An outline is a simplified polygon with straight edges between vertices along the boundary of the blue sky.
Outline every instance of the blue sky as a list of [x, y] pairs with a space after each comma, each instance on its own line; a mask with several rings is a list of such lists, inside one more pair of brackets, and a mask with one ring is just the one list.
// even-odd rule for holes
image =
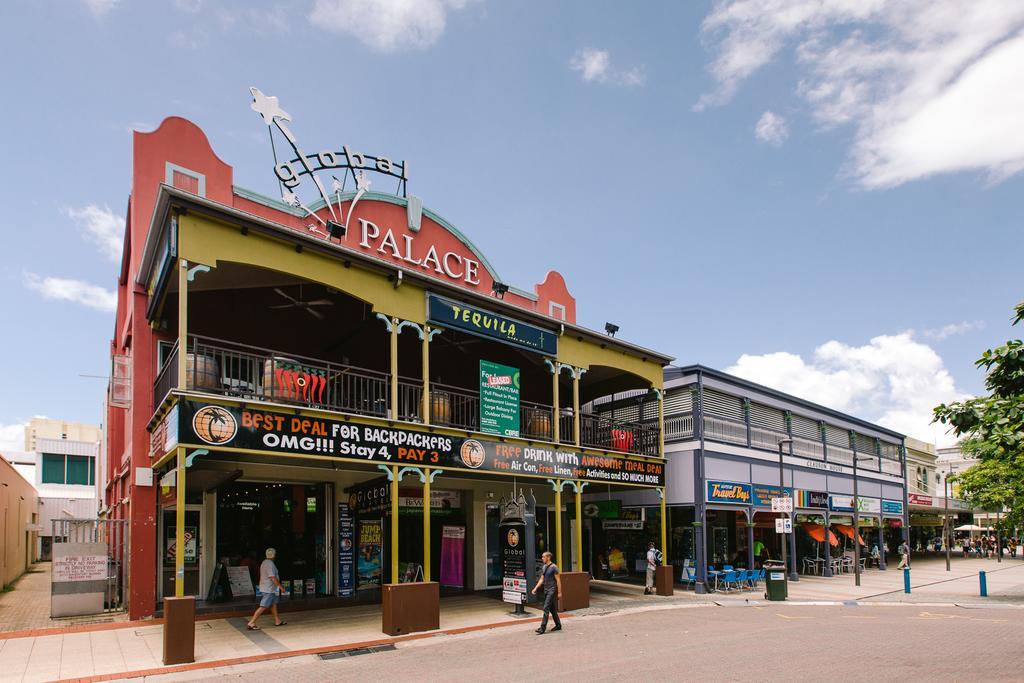
[[0, 447], [20, 447], [20, 425], [33, 415], [98, 422], [105, 381], [79, 375], [106, 375], [117, 252], [129, 185], [130, 129], [152, 130], [166, 115], [185, 115], [206, 130], [217, 154], [234, 166], [236, 184], [269, 194], [276, 192], [264, 125], [250, 109], [249, 85], [279, 97], [300, 140], [311, 147], [345, 145], [411, 161], [411, 190], [475, 241], [506, 281], [528, 289], [552, 268], [562, 271], [578, 301], [580, 323], [599, 329], [612, 320], [625, 339], [754, 379], [930, 440], [938, 433], [927, 425], [930, 405], [984, 388], [973, 363], [981, 350], [1011, 337], [1010, 308], [1021, 299], [1024, 144], [1024, 7], [1014, 2], [791, 0], [780, 13], [774, 0], [651, 3], [464, 0], [305, 0], [288, 3], [108, 0], [11, 1], [0, 7], [0, 36], [12, 61], [0, 76], [9, 117], [0, 197], [6, 210], [0, 232], [0, 303], [7, 323], [0, 360]]

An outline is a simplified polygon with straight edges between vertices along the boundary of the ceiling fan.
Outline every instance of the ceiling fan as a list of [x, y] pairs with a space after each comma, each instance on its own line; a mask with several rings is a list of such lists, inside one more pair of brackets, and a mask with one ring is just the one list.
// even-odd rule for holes
[[290, 303], [273, 306], [268, 307], [271, 309], [279, 309], [296, 308], [307, 312], [318, 319], [324, 320], [326, 316], [313, 308], [319, 306], [333, 306], [334, 302], [327, 299], [319, 299], [308, 301], [302, 301], [302, 285], [299, 285], [299, 298], [297, 299], [288, 294], [280, 288], [275, 287], [273, 291], [290, 302]]

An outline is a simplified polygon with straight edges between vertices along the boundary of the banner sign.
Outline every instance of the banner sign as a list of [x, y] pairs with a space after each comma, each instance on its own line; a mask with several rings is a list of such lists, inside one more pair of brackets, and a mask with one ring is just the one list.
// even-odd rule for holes
[[751, 487], [753, 505], [761, 507], [771, 507], [773, 498], [792, 498], [792, 490], [789, 486], [781, 489], [777, 486], [754, 484]]
[[644, 521], [640, 520], [618, 519], [602, 519], [602, 527], [605, 531], [618, 530], [643, 530], [644, 526]]
[[480, 359], [479, 422], [481, 432], [517, 438], [520, 434], [520, 373], [518, 369]]
[[380, 589], [382, 581], [383, 553], [383, 520], [360, 521], [358, 535], [357, 590], [374, 589]]
[[[854, 500], [853, 496], [839, 495], [832, 495], [830, 498], [830, 507], [832, 510], [845, 511], [854, 511]], [[880, 500], [876, 498], [872, 498], [858, 497], [858, 512], [867, 513], [873, 513], [877, 514], [881, 512]]]
[[706, 490], [707, 502], [735, 503], [744, 504], [749, 504], [752, 498], [751, 485], [747, 484], [719, 481], [706, 481]]
[[572, 451], [538, 446], [527, 447], [483, 440], [386, 427], [379, 427], [286, 413], [182, 401], [179, 443], [241, 448], [270, 453], [296, 453], [332, 457], [343, 460], [417, 466], [598, 482], [636, 484], [658, 487], [665, 485], [664, 463], [627, 458], [615, 455], [590, 455]]
[[339, 503], [338, 508], [338, 595], [342, 597], [352, 597], [355, 593], [355, 537], [354, 500], [350, 497], [349, 501]]
[[464, 588], [465, 531], [467, 529], [463, 526], [456, 526], [442, 525], [442, 534], [440, 570], [440, 582], [441, 586]]
[[555, 332], [445, 298], [430, 294], [428, 298], [428, 323], [454, 329], [485, 338], [499, 341], [516, 347], [541, 353], [551, 356], [557, 355], [557, 336]]
[[894, 514], [901, 515], [903, 514], [904, 506], [902, 501], [881, 500], [881, 512], [884, 514]]
[[931, 496], [911, 493], [908, 496], [908, 501], [910, 504], [926, 506], [933, 506], [933, 499]]
[[812, 508], [827, 509], [829, 506], [829, 497], [827, 492], [803, 490], [796, 490], [796, 507], [801, 508]]
[[621, 500], [602, 500], [583, 503], [582, 510], [584, 517], [589, 518], [616, 519], [620, 518]]
[[517, 496], [513, 495], [507, 501], [503, 496], [499, 503], [500, 519], [498, 529], [502, 563], [502, 601], [514, 604], [527, 604], [530, 600], [536, 572], [535, 561], [535, 509], [536, 503], [531, 492], [529, 500], [521, 493]]

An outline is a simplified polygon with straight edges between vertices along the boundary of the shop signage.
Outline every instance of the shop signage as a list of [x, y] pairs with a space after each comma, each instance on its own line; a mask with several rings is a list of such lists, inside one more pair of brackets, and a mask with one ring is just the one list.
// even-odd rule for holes
[[584, 503], [582, 507], [583, 516], [589, 518], [616, 519], [620, 518], [621, 500], [603, 500]]
[[[184, 558], [185, 563], [194, 563], [198, 560], [197, 545], [197, 538], [196, 533], [198, 529], [194, 526], [185, 526], [185, 535]], [[176, 527], [167, 526], [165, 531], [166, 537], [165, 541], [166, 543], [165, 562], [174, 562], [176, 553]]]
[[803, 490], [796, 490], [796, 507], [801, 508], [814, 508], [827, 509], [829, 506], [829, 497], [827, 492]]
[[774, 486], [757, 484], [751, 486], [752, 501], [753, 505], [761, 507], [768, 507], [772, 505], [772, 499], [781, 497], [792, 498], [792, 488], [786, 487], [781, 490], [778, 486]]
[[383, 520], [365, 520], [358, 523], [357, 589], [360, 590], [380, 588], [382, 581], [383, 553]]
[[943, 517], [938, 515], [916, 515], [912, 514], [910, 521], [912, 527], [938, 527], [944, 525]]
[[228, 566], [226, 568], [229, 586], [232, 597], [236, 597], [248, 595], [255, 595], [255, 590], [249, 568], [245, 566]]
[[931, 496], [911, 493], [912, 494], [908, 494], [908, 502], [913, 505], [932, 506], [933, 504], [933, 499]]
[[553, 356], [557, 355], [557, 341], [558, 337], [556, 333], [521, 321], [438, 296], [431, 293], [428, 297], [428, 322], [432, 324], [458, 330], [481, 337], [496, 340], [520, 348]]
[[[216, 434], [216, 445], [272, 453], [300, 453], [360, 462], [418, 466], [609, 483], [621, 483], [662, 487], [665, 482], [664, 463], [609, 455], [590, 455], [574, 451], [535, 446], [528, 447], [472, 438], [457, 437], [420, 431], [364, 425], [335, 420], [229, 406], [207, 406], [189, 401], [181, 402], [180, 443], [213, 445], [202, 437]], [[205, 412], [207, 408], [215, 409], [219, 422], [213, 427], [213, 411]], [[749, 502], [749, 484], [744, 502]]]
[[521, 492], [518, 496], [513, 494], [508, 500], [502, 498], [499, 505], [500, 519], [498, 528], [502, 561], [502, 598], [504, 602], [523, 605], [529, 602], [535, 577], [534, 549], [535, 545], [535, 502], [531, 493], [529, 502]]
[[721, 481], [706, 481], [706, 488], [707, 502], [714, 502], [748, 504], [751, 502], [751, 488], [750, 484], [737, 483]]
[[360, 218], [359, 247], [376, 255], [400, 261], [405, 265], [417, 266], [432, 275], [473, 286], [480, 284], [479, 275], [480, 262], [453, 251], [444, 251], [439, 254], [436, 246], [417, 247], [414, 235], [406, 234], [402, 235], [401, 243], [396, 239], [391, 228], [385, 228], [382, 236], [380, 227], [370, 221]]
[[643, 530], [644, 526], [644, 520], [616, 519], [602, 519], [602, 527], [605, 531], [620, 530]]
[[904, 506], [902, 501], [881, 500], [881, 512], [884, 514], [896, 514], [901, 515], [903, 514]]
[[350, 500], [338, 504], [338, 595], [342, 597], [352, 597], [355, 593], [355, 542], [355, 511], [354, 500], [350, 496]]
[[[461, 495], [459, 491], [441, 490], [432, 489], [430, 493], [430, 505], [432, 514], [443, 514], [461, 508]], [[399, 507], [401, 512], [410, 511], [422, 512], [423, 498], [420, 489], [399, 489]], [[390, 499], [389, 489], [385, 499], [385, 507], [389, 505]]]
[[[833, 495], [830, 498], [830, 507], [832, 510], [845, 511], [854, 511], [854, 500], [853, 496]], [[858, 503], [857, 508], [858, 512], [879, 514], [881, 511], [880, 499], [872, 498], [858, 497]]]
[[479, 365], [480, 382], [479, 399], [479, 416], [480, 432], [518, 438], [520, 434], [520, 373], [518, 369], [489, 361], [480, 360]]

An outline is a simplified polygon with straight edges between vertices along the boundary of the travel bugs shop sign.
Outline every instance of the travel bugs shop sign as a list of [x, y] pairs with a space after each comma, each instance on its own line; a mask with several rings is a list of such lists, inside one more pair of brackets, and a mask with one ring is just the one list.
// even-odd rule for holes
[[607, 455], [593, 455], [541, 447], [530, 447], [424, 432], [366, 425], [278, 412], [244, 409], [236, 406], [206, 405], [190, 401], [179, 403], [179, 443], [190, 445], [247, 449], [271, 453], [297, 453], [370, 463], [422, 466], [600, 482], [665, 486], [664, 463]]

